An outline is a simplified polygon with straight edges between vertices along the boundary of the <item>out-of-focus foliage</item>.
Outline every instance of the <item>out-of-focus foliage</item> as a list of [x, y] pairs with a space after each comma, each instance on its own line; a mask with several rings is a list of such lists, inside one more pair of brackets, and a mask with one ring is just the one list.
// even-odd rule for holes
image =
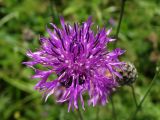
[[[24, 55], [28, 49], [35, 50], [39, 45], [38, 39], [40, 35], [47, 35], [45, 31], [46, 27], [50, 22], [54, 22], [55, 24], [59, 24], [59, 20], [58, 16], [63, 15], [66, 21], [72, 23], [75, 21], [80, 22], [86, 20], [90, 15], [93, 16], [93, 21], [101, 26], [105, 26], [108, 28], [112, 27], [113, 30], [112, 35], [114, 35], [116, 31], [121, 5], [121, 0], [0, 0], [0, 119], [3, 120], [44, 120], [73, 120], [78, 118], [78, 114], [77, 111], [67, 113], [67, 104], [60, 105], [55, 102], [53, 97], [50, 97], [48, 101], [45, 103], [38, 92], [32, 89], [36, 82], [37, 81], [30, 78], [33, 73], [33, 71], [22, 64], [23, 61], [27, 61], [29, 59]], [[160, 0], [127, 0], [126, 4], [118, 41], [117, 42], [117, 46], [127, 50], [125, 56], [121, 59], [133, 62], [138, 69], [139, 77], [134, 85], [138, 102], [140, 101], [149, 85], [155, 73], [156, 64], [160, 59]], [[159, 92], [160, 80], [158, 79], [154, 84], [150, 94], [149, 94], [136, 118], [138, 120], [160, 120], [160, 96]], [[126, 86], [118, 89], [114, 94], [114, 102], [116, 109], [118, 120], [124, 120], [128, 118], [132, 115], [136, 108], [132, 96], [130, 87]], [[96, 119], [97, 107], [99, 110], [99, 120], [109, 120], [113, 119], [112, 112], [112, 107], [110, 101], [106, 106], [90, 107], [86, 106], [86, 110], [82, 112], [85, 119], [90, 120]]]

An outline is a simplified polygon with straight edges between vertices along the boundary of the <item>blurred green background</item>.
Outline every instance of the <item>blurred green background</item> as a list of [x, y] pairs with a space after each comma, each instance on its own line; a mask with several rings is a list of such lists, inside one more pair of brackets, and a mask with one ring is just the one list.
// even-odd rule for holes
[[[31, 69], [23, 65], [22, 62], [28, 60], [25, 54], [28, 49], [35, 51], [40, 45], [38, 40], [40, 35], [47, 35], [46, 30], [47, 23], [53, 22], [59, 26], [59, 16], [63, 15], [66, 21], [72, 24], [74, 21], [79, 22], [85, 21], [90, 15], [93, 16], [93, 21], [101, 27], [105, 25], [108, 28], [113, 27], [112, 35], [115, 35], [119, 17], [121, 5], [121, 0], [47, 0], [0, 0], [0, 120], [71, 120], [78, 119], [78, 115], [77, 111], [67, 113], [67, 104], [60, 105], [55, 102], [53, 97], [50, 97], [46, 103], [44, 101], [39, 93], [33, 89], [33, 87], [37, 81], [30, 78], [34, 73]], [[128, 50], [122, 59], [124, 60], [133, 62], [138, 70], [139, 77], [134, 85], [137, 99], [139, 102], [145, 93], [155, 73], [156, 64], [160, 59], [160, 0], [127, 0], [118, 40], [116, 46]], [[155, 81], [155, 82], [150, 93], [144, 103], [141, 110], [137, 114], [136, 120], [160, 120], [160, 79]], [[131, 87], [125, 86], [118, 89], [114, 94], [114, 102], [117, 114], [117, 120], [126, 120], [132, 115], [136, 108], [132, 96]], [[99, 108], [99, 120], [113, 120], [111, 103], [110, 101], [106, 106], [90, 107], [85, 106], [86, 110], [82, 112], [85, 120], [96, 120], [97, 111]]]

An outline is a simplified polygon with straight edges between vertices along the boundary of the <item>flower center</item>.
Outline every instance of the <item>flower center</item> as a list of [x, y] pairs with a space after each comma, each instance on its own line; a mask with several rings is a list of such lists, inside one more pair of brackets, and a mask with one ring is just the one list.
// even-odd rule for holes
[[86, 79], [86, 78], [85, 74], [80, 74], [78, 77], [74, 78], [72, 77], [74, 76], [69, 76], [65, 75], [62, 79], [61, 77], [60, 84], [66, 88], [69, 88], [73, 83], [74, 88], [75, 87], [78, 85], [83, 85], [85, 83]]

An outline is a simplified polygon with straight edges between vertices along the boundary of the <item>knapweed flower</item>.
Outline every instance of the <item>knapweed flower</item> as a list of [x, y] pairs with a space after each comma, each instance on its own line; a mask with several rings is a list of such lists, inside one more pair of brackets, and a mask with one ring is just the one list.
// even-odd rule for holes
[[[46, 99], [52, 94], [59, 95], [57, 98], [57, 102], [68, 102], [68, 111], [72, 107], [78, 109], [78, 101], [80, 101], [84, 110], [84, 105], [83, 94], [87, 92], [89, 96], [88, 105], [93, 104], [94, 107], [98, 103], [104, 105], [108, 102], [107, 99], [111, 93], [118, 85], [115, 79], [117, 77], [122, 77], [118, 71], [123, 63], [119, 61], [118, 57], [124, 53], [124, 51], [117, 47], [115, 50], [111, 51], [108, 50], [107, 44], [115, 40], [108, 36], [112, 29], [107, 30], [104, 28], [100, 29], [97, 26], [97, 34], [91, 29], [92, 25], [91, 17], [85, 22], [81, 25], [75, 22], [73, 26], [64, 23], [64, 19], [60, 17], [62, 28], [58, 28], [55, 24], [50, 24], [53, 29], [47, 29], [49, 37], [40, 37], [41, 46], [39, 50], [35, 52], [28, 51], [27, 56], [33, 60], [28, 62], [24, 62], [27, 66], [31, 67], [35, 70], [35, 74], [32, 78], [40, 78], [40, 81], [36, 84], [35, 89], [39, 90], [44, 92]], [[57, 74], [57, 78], [54, 80], [48, 81], [48, 77], [53, 74]], [[40, 70], [34, 66], [38, 64], [42, 65], [46, 70]]]

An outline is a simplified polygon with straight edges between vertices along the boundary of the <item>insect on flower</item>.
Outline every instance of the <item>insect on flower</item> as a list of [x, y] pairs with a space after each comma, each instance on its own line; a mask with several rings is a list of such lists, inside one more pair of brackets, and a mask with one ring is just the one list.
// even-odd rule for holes
[[[87, 21], [80, 24], [76, 23], [75, 22], [73, 26], [65, 23], [62, 17], [60, 19], [62, 28], [57, 28], [56, 24], [50, 23], [52, 29], [47, 29], [48, 34], [49, 32], [49, 37], [40, 37], [41, 46], [39, 50], [35, 52], [28, 51], [27, 56], [33, 60], [23, 63], [30, 67], [32, 67], [35, 71], [35, 75], [31, 78], [40, 78], [39, 82], [36, 84], [35, 89], [42, 91], [46, 97], [46, 101], [49, 96], [53, 94], [58, 95], [59, 89], [61, 90], [60, 95], [57, 99], [57, 102], [68, 102], [69, 106], [68, 107], [68, 112], [71, 107], [78, 109], [78, 99], [80, 101], [84, 110], [84, 105], [83, 94], [87, 92], [89, 96], [88, 105], [93, 104], [94, 107], [98, 103], [104, 105], [108, 102], [107, 99], [110, 94], [118, 85], [117, 81], [115, 80], [116, 76], [122, 78], [121, 74], [116, 70], [121, 68], [121, 66], [125, 62], [120, 62], [118, 57], [124, 53], [125, 51], [118, 48], [112, 51], [108, 51], [108, 43], [112, 42], [115, 40], [109, 37], [111, 29], [106, 30], [105, 28], [99, 29], [101, 28], [97, 27], [97, 33], [93, 32], [91, 28], [93, 24], [90, 16]], [[34, 66], [38, 64], [42, 64], [44, 68], [50, 68], [47, 70], [40, 70]], [[48, 81], [48, 77], [53, 74], [57, 75], [56, 80]], [[108, 76], [106, 75], [106, 71], [111, 74]]]

